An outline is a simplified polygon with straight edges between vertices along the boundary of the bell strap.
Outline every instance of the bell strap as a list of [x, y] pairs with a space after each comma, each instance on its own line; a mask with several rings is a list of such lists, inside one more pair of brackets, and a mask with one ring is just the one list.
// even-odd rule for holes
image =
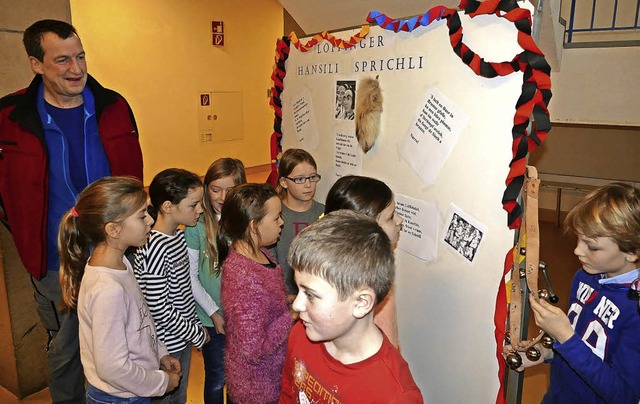
[[542, 332], [532, 340], [526, 341], [520, 341], [520, 334], [522, 326], [522, 310], [521, 306], [523, 293], [520, 280], [520, 268], [521, 256], [525, 254], [525, 262], [524, 275], [528, 289], [536, 300], [538, 299], [538, 287], [539, 253], [540, 246], [538, 212], [539, 182], [536, 168], [532, 166], [527, 166], [522, 191], [524, 209], [525, 213], [523, 217], [516, 248], [514, 250], [514, 261], [511, 278], [511, 297], [509, 307], [509, 326], [511, 345], [515, 351], [524, 351], [539, 341], [542, 337]]

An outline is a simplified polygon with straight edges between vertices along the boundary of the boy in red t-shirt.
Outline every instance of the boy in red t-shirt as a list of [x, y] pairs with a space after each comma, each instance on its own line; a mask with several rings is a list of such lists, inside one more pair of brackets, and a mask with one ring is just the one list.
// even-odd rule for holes
[[291, 245], [289, 255], [289, 262], [295, 271], [295, 278], [299, 291], [291, 308], [299, 313], [300, 320], [290, 332], [279, 403], [343, 403], [356, 402], [379, 403], [423, 403], [423, 397], [413, 379], [407, 363], [375, 324], [373, 318], [373, 309], [385, 297], [392, 285], [395, 275], [394, 254], [389, 238], [375, 220], [351, 211], [340, 210], [329, 214], [300, 232]]

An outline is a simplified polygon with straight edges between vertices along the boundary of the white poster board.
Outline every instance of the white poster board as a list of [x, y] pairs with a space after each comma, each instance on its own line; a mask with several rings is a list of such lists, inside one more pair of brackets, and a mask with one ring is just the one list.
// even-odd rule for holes
[[[489, 403], [495, 401], [499, 384], [493, 319], [498, 286], [501, 281], [505, 254], [513, 245], [514, 235], [507, 227], [507, 215], [501, 203], [512, 153], [512, 129], [515, 106], [521, 92], [522, 72], [489, 79], [478, 76], [453, 53], [445, 20], [397, 34], [373, 25], [367, 37], [352, 49], [342, 50], [323, 40], [305, 53], [292, 46], [287, 61], [283, 93], [282, 148], [303, 147], [297, 140], [294, 118], [285, 111], [305, 89], [309, 90], [318, 136], [317, 149], [310, 150], [324, 179], [318, 184], [316, 199], [323, 202], [330, 187], [341, 174], [356, 173], [377, 178], [388, 184], [403, 201], [417, 200], [436, 207], [438, 241], [430, 241], [434, 251], [420, 257], [414, 246], [396, 250], [397, 264], [396, 293], [401, 350], [427, 403]], [[338, 101], [339, 85], [358, 92], [357, 83], [361, 78], [378, 76], [383, 98], [380, 135], [370, 152], [341, 160], [337, 171], [337, 133], [355, 133], [348, 106], [342, 111]], [[517, 41], [517, 31], [512, 23], [494, 15], [471, 18], [460, 12], [466, 44], [489, 61], [509, 60], [522, 51]], [[483, 232], [469, 263], [443, 242], [447, 216], [452, 205]], [[428, 118], [446, 140], [439, 149], [407, 147], [406, 142], [416, 124]], [[346, 40], [360, 30], [350, 30], [332, 34]], [[432, 111], [423, 112], [429, 99], [440, 102]], [[340, 136], [341, 148], [353, 143]], [[433, 118], [446, 111], [451, 114], [437, 121]], [[433, 159], [425, 171], [425, 159]], [[425, 125], [422, 135], [430, 132]]]

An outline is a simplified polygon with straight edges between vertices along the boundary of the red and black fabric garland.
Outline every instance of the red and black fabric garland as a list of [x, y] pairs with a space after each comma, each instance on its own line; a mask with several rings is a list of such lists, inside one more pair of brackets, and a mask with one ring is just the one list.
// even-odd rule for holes
[[271, 78], [274, 83], [271, 92], [270, 104], [274, 109], [274, 131], [271, 136], [270, 141], [271, 163], [271, 172], [266, 182], [270, 184], [275, 188], [277, 185], [278, 175], [277, 168], [279, 159], [278, 156], [282, 151], [281, 143], [282, 133], [282, 107], [281, 96], [283, 89], [283, 84], [286, 73], [286, 61], [288, 58], [290, 50], [290, 40], [286, 35], [276, 41], [276, 57], [274, 69]]
[[[527, 154], [537, 148], [546, 137], [550, 128], [550, 121], [547, 106], [551, 96], [550, 67], [531, 36], [531, 16], [529, 10], [519, 8], [515, 0], [488, 0], [483, 2], [472, 0], [462, 0], [459, 7], [472, 18], [478, 15], [493, 14], [513, 22], [518, 30], [518, 43], [524, 50], [510, 61], [498, 62], [487, 62], [467, 46], [463, 41], [463, 28], [457, 10], [440, 6], [436, 6], [423, 15], [407, 20], [394, 20], [381, 13], [372, 11], [367, 18], [368, 22], [377, 24], [382, 28], [396, 32], [403, 31], [409, 32], [420, 26], [424, 26], [441, 19], [446, 19], [451, 43], [454, 53], [479, 76], [490, 78], [507, 75], [519, 71], [524, 72], [522, 92], [517, 104], [512, 131], [513, 142], [512, 149], [513, 155], [502, 201], [504, 209], [508, 212], [507, 224], [510, 229], [520, 228], [522, 209], [517, 200], [523, 182]], [[527, 127], [532, 114], [537, 128], [528, 134]]]

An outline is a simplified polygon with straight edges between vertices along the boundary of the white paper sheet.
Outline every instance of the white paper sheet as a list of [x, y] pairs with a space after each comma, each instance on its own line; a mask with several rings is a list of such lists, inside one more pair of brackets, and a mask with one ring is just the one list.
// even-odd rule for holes
[[444, 233], [442, 241], [446, 247], [456, 255], [462, 258], [470, 264], [474, 264], [477, 258], [479, 250], [487, 233], [487, 227], [455, 205], [451, 204], [445, 223]]
[[468, 120], [468, 115], [432, 86], [428, 91], [426, 99], [421, 109], [409, 128], [408, 133], [399, 146], [400, 153], [409, 165], [413, 169], [426, 185], [434, 184], [444, 164], [457, 142], [461, 132]]
[[432, 261], [436, 259], [437, 255], [437, 247], [439, 220], [438, 210], [436, 204], [398, 194], [396, 194], [396, 213], [403, 218], [403, 226], [397, 248], [402, 250], [414, 256], [426, 261]]
[[334, 177], [339, 178], [346, 175], [361, 175], [362, 171], [362, 153], [355, 134], [355, 128], [353, 124], [348, 124], [335, 127], [334, 152]]
[[311, 151], [317, 149], [319, 141], [317, 128], [311, 96], [311, 94], [308, 88], [304, 88], [302, 92], [297, 95], [293, 100], [292, 105], [294, 127], [299, 146], [307, 151]]

